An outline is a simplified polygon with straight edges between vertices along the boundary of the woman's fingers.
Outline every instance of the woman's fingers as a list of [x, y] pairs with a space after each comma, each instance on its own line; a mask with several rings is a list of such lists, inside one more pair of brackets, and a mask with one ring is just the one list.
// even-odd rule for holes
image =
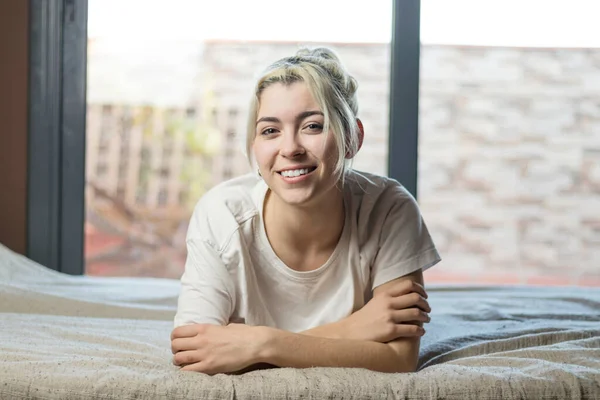
[[419, 337], [425, 335], [425, 329], [418, 325], [410, 324], [397, 324], [394, 328], [394, 339], [402, 337]]
[[417, 308], [407, 308], [409, 309], [398, 310], [392, 311], [392, 319], [394, 323], [399, 324], [412, 322], [413, 323], [429, 323], [430, 319], [429, 314]]
[[178, 366], [182, 366], [197, 363], [202, 361], [202, 354], [198, 351], [181, 351], [176, 353], [173, 357], [173, 364]]
[[198, 349], [198, 345], [195, 341], [190, 339], [191, 338], [181, 338], [179, 339], [173, 339], [171, 342], [171, 349], [173, 354], [175, 354], [181, 351], [197, 350]]
[[407, 279], [397, 283], [392, 286], [387, 293], [393, 297], [395, 297], [407, 294], [414, 292], [419, 293], [420, 296], [427, 298], [428, 296], [423, 286], [416, 282]]
[[427, 300], [418, 293], [411, 293], [396, 297], [391, 299], [391, 307], [396, 310], [405, 309], [411, 307], [417, 307], [422, 310], [426, 312], [431, 312], [431, 308]]

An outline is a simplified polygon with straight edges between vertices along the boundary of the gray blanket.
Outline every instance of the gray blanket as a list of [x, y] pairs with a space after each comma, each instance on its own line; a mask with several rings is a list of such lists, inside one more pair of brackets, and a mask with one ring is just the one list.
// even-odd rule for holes
[[600, 290], [591, 288], [428, 286], [433, 319], [422, 342], [419, 372], [410, 374], [384, 374], [361, 369], [323, 368], [262, 370], [240, 375], [207, 376], [192, 372], [184, 372], [172, 365], [169, 339], [178, 291], [178, 281], [146, 278], [118, 278], [74, 277], [54, 272], [0, 246], [0, 399], [38, 398], [43, 399], [146, 399], [159, 398], [188, 399], [279, 399], [283, 398], [332, 399], [600, 399]]

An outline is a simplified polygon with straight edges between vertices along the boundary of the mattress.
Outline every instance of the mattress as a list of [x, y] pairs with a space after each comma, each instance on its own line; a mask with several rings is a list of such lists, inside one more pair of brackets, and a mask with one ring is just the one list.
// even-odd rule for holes
[[317, 368], [303, 369], [283, 368], [255, 371], [240, 375], [206, 375], [181, 370], [172, 364], [170, 339], [179, 288], [178, 280], [143, 278], [109, 278], [65, 275], [46, 268], [0, 245], [0, 399], [164, 399], [280, 399], [284, 398], [331, 399], [600, 399], [600, 288], [516, 286], [427, 286], [432, 320], [422, 341], [419, 368], [415, 373], [380, 373], [358, 368]]

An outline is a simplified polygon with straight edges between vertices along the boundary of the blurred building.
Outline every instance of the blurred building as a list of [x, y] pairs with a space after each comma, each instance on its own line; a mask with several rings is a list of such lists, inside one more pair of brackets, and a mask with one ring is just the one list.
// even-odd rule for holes
[[[520, 275], [519, 282], [549, 274], [573, 283], [600, 278], [596, 265], [600, 259], [600, 115], [600, 49], [550, 49], [449, 46], [426, 46], [422, 47], [420, 94], [419, 199], [426, 221], [452, 275], [477, 281], [482, 273]], [[90, 91], [88, 114], [87, 179], [98, 188], [88, 188], [87, 205], [101, 204], [109, 194], [129, 208], [153, 210], [181, 210], [184, 215], [201, 191], [217, 183], [250, 170], [244, 152], [247, 106], [257, 74], [270, 62], [295, 52], [298, 47], [295, 43], [212, 41], [195, 45], [179, 60], [174, 56], [153, 74], [138, 74], [145, 61], [139, 57], [136, 66], [124, 65], [101, 43], [90, 44]], [[359, 83], [360, 116], [366, 128], [365, 143], [353, 167], [385, 175], [387, 168], [388, 99], [390, 50], [388, 44], [324, 44], [335, 49]], [[187, 121], [202, 127], [202, 145], [210, 151], [189, 152], [189, 140], [178, 121]], [[186, 165], [203, 172], [201, 186], [192, 194], [194, 179], [182, 177]], [[138, 82], [107, 90], [103, 83], [118, 69], [120, 79]], [[125, 87], [143, 89], [143, 94], [129, 94]], [[169, 90], [169, 82], [180, 90]]]

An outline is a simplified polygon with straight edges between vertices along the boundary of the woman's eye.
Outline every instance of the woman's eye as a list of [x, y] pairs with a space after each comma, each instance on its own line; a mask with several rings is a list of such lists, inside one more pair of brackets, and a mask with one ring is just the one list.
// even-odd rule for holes
[[321, 131], [323, 128], [323, 126], [319, 124], [313, 123], [306, 125], [306, 128], [312, 131]]
[[263, 135], [269, 135], [274, 133], [277, 131], [273, 128], [266, 128], [268, 129], [264, 129], [261, 133]]

